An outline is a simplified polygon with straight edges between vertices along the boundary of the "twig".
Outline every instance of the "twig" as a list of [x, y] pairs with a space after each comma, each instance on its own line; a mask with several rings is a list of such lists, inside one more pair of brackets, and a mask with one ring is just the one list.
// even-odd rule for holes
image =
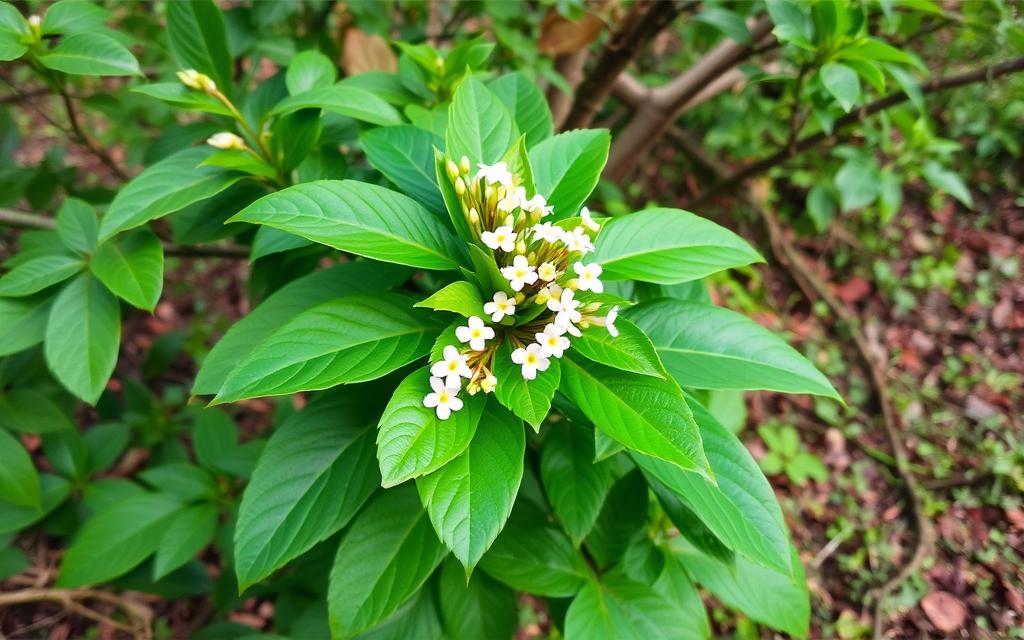
[[[8, 606], [38, 602], [52, 602], [60, 605], [70, 611], [99, 623], [108, 625], [131, 634], [139, 640], [149, 640], [153, 637], [151, 623], [154, 614], [147, 606], [109, 592], [87, 589], [29, 588], [0, 594], [0, 606]], [[134, 623], [130, 625], [120, 622], [87, 607], [81, 601], [96, 600], [115, 607], [123, 612]]]
[[[248, 248], [244, 246], [230, 244], [222, 245], [180, 245], [164, 242], [163, 246], [165, 255], [185, 258], [214, 257], [237, 259], [247, 259], [250, 252]], [[52, 218], [25, 212], [0, 208], [0, 225], [4, 225], [22, 228], [49, 230], [56, 228], [56, 221]]]
[[73, 100], [65, 88], [61, 88], [59, 92], [73, 133], [80, 143], [90, 151], [122, 181], [127, 181], [130, 177], [119, 164], [89, 135], [82, 129], [78, 113]]
[[[706, 202], [720, 193], [731, 193], [745, 181], [784, 163], [793, 157], [820, 144], [830, 138], [838, 140], [841, 136], [843, 130], [864, 120], [874, 114], [908, 100], [909, 96], [903, 90], [888, 95], [842, 117], [836, 121], [831, 135], [821, 132], [809, 135], [769, 156], [748, 165], [728, 175], [687, 204], [691, 207], [695, 207]], [[988, 81], [1024, 70], [1024, 56], [955, 75], [932, 80], [921, 85], [921, 95], [926, 95], [984, 81]]]

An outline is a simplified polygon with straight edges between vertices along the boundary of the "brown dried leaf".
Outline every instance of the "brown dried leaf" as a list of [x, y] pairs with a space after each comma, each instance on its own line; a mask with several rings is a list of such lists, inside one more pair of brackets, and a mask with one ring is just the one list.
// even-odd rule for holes
[[562, 16], [553, 9], [548, 11], [541, 25], [541, 33], [538, 43], [538, 49], [542, 54], [552, 56], [567, 54], [579, 51], [586, 47], [596, 39], [604, 28], [604, 23], [596, 15], [588, 14], [577, 21], [572, 21]]
[[393, 72], [397, 71], [397, 59], [386, 39], [379, 35], [373, 34], [367, 34], [356, 28], [351, 27], [345, 33], [341, 64], [347, 75], [351, 76], [370, 71], [376, 71]]
[[921, 607], [931, 623], [941, 632], [947, 634], [953, 633], [962, 627], [966, 619], [968, 612], [963, 602], [955, 596], [945, 591], [933, 591], [924, 597], [921, 602]]

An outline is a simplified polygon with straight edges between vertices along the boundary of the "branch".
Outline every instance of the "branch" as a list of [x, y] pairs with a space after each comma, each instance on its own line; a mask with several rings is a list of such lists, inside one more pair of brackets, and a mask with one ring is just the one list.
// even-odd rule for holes
[[563, 129], [585, 128], [591, 124], [594, 118], [607, 99], [617, 78], [636, 57], [649, 41], [671, 23], [687, 5], [676, 0], [637, 0], [609, 39], [591, 72], [579, 85], [573, 105], [563, 125]]
[[[247, 259], [250, 253], [249, 249], [245, 246], [229, 244], [225, 245], [178, 245], [164, 242], [163, 246], [165, 255], [184, 258], [215, 257], [235, 259]], [[56, 221], [52, 218], [42, 216], [30, 213], [7, 209], [0, 209], [0, 225], [4, 225], [22, 228], [49, 230], [56, 229]]]
[[[793, 157], [820, 144], [831, 137], [837, 140], [843, 130], [885, 109], [907, 101], [909, 97], [905, 92], [900, 91], [888, 95], [841, 117], [835, 123], [832, 135], [820, 132], [807, 136], [767, 157], [747, 165], [724, 178], [689, 203], [689, 207], [697, 207], [720, 193], [732, 193], [745, 181], [784, 163]], [[921, 95], [926, 95], [984, 81], [988, 81], [1024, 70], [1024, 56], [984, 67], [971, 71], [930, 81], [921, 85]]]
[[[86, 589], [30, 588], [0, 594], [0, 607], [39, 602], [51, 602], [61, 605], [67, 610], [97, 622], [131, 634], [135, 638], [146, 640], [153, 638], [151, 623], [153, 612], [147, 606], [109, 592]], [[134, 624], [128, 625], [91, 609], [81, 601], [96, 600], [115, 607], [124, 613]]]
[[111, 156], [89, 135], [82, 129], [74, 102], [66, 89], [60, 88], [59, 92], [73, 132], [79, 142], [91, 152], [122, 181], [127, 181], [130, 177]]

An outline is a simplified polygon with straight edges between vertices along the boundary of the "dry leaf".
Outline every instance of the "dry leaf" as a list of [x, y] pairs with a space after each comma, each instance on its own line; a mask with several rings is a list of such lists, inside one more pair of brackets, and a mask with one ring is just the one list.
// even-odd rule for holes
[[542, 54], [552, 56], [574, 53], [584, 48], [594, 41], [602, 31], [604, 24], [596, 15], [588, 14], [577, 21], [572, 21], [562, 16], [553, 10], [549, 10], [541, 24], [541, 33], [538, 43], [538, 49]]
[[393, 72], [397, 71], [397, 59], [386, 39], [379, 35], [369, 35], [352, 26], [345, 33], [343, 51], [341, 64], [347, 75], [351, 76], [370, 71], [378, 71]]
[[942, 633], [950, 634], [960, 629], [965, 622], [968, 612], [966, 607], [960, 599], [946, 591], [933, 591], [924, 597], [921, 602], [921, 607], [931, 623]]

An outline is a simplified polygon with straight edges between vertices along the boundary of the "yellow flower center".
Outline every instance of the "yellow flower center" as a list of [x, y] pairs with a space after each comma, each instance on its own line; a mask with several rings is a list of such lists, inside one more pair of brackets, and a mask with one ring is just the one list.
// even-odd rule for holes
[[448, 365], [449, 371], [453, 372], [457, 370], [458, 366], [457, 362], [453, 360], [448, 363]]

